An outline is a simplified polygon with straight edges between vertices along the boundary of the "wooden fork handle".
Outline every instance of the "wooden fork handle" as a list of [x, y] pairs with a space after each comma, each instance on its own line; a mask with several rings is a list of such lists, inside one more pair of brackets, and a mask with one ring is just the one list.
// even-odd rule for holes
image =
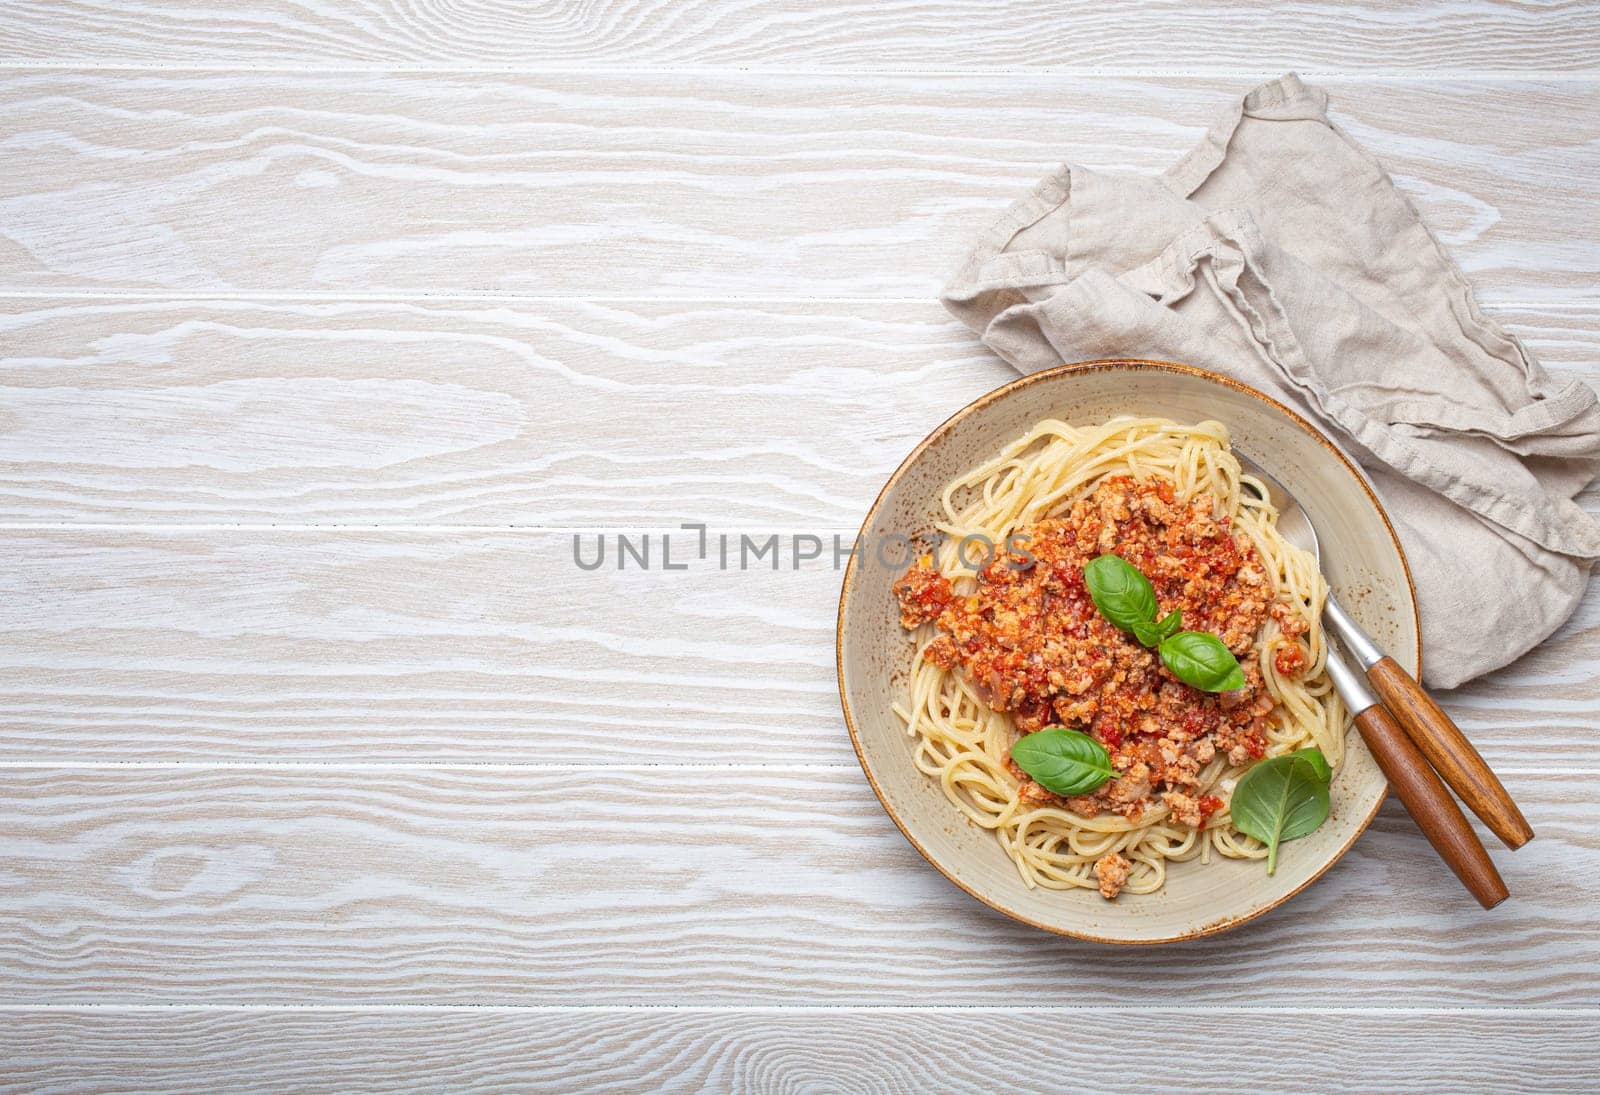
[[1367, 677], [1380, 698], [1432, 766], [1472, 812], [1511, 849], [1519, 848], [1534, 836], [1533, 830], [1498, 778], [1448, 715], [1391, 657], [1385, 657], [1368, 667]]
[[1363, 738], [1395, 792], [1435, 850], [1484, 908], [1491, 908], [1507, 898], [1507, 887], [1458, 805], [1413, 742], [1381, 704], [1369, 707], [1354, 719]]

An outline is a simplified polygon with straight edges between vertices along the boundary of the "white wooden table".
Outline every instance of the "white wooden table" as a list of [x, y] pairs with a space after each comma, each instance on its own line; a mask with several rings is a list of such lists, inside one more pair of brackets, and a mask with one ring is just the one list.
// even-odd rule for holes
[[926, 430], [1010, 374], [934, 303], [935, 289], [986, 219], [1059, 159], [1153, 172], [1190, 145], [1230, 97], [1293, 66], [1331, 92], [1336, 117], [1390, 167], [1467, 269], [1487, 307], [1557, 370], [1600, 383], [1600, 9], [1592, 3], [1339, 4], [864, 2], [616, 0], [586, 4], [10, 0], [0, 18], [0, 1089], [1000, 1091], [1169, 1087], [1506, 1092], [1589, 1087], [1600, 1020], [1599, 592], [1541, 649], [1447, 703], [1523, 803], [1540, 839], [1500, 861], [1515, 900], [1480, 912], [1393, 806], [1329, 876], [1285, 907], [1236, 933], [1157, 951], [1102, 948], [1037, 934], [987, 911], [928, 870], [879, 809], [851, 755], [831, 679], [836, 570], [585, 572], [571, 564], [572, 534], [709, 524], [713, 532], [850, 534], [884, 476]]

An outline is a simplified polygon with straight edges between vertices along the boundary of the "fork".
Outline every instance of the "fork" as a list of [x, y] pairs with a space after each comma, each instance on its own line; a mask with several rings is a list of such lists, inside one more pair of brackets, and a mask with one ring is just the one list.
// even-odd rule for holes
[[[1483, 846], [1443, 783], [1448, 782], [1486, 825], [1514, 849], [1534, 835], [1522, 814], [1475, 748], [1421, 687], [1352, 619], [1330, 590], [1322, 613], [1329, 628], [1365, 671], [1365, 678], [1330, 643], [1327, 662], [1330, 678], [1391, 786], [1434, 848], [1485, 908], [1494, 907], [1509, 893]], [[1234, 450], [1242, 468], [1264, 486], [1267, 501], [1278, 510], [1278, 530], [1287, 542], [1312, 553], [1320, 566], [1320, 547], [1314, 525], [1293, 496], [1258, 464]]]

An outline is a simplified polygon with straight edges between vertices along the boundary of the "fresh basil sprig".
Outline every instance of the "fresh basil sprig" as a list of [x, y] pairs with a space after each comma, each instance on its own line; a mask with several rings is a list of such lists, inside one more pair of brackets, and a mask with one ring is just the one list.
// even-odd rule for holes
[[1136, 622], [1131, 630], [1142, 644], [1148, 646], [1156, 646], [1176, 634], [1181, 626], [1181, 610], [1175, 610], [1159, 620], [1153, 622], [1145, 621]]
[[1163, 663], [1179, 680], [1202, 691], [1219, 692], [1242, 688], [1246, 682], [1236, 658], [1216, 636], [1206, 632], [1181, 631], [1181, 610], [1175, 610], [1157, 621], [1158, 604], [1151, 582], [1136, 567], [1114, 554], [1103, 554], [1084, 566], [1085, 585], [1100, 615], [1119, 628], [1130, 633], [1143, 645], [1156, 648]]
[[1107, 750], [1096, 740], [1082, 732], [1060, 728], [1051, 728], [1026, 735], [1013, 744], [1011, 758], [1036, 782], [1055, 794], [1070, 797], [1087, 794], [1118, 774], [1113, 770]]
[[1268, 845], [1268, 875], [1275, 873], [1279, 843], [1310, 834], [1321, 825], [1330, 813], [1331, 769], [1322, 753], [1317, 748], [1307, 748], [1257, 763], [1239, 779], [1231, 799], [1230, 811], [1233, 826]]

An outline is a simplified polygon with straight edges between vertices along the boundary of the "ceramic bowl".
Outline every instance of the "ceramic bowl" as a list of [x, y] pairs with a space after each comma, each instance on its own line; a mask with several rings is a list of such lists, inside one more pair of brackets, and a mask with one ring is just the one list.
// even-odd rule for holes
[[[912, 742], [890, 707], [905, 689], [913, 651], [889, 587], [904, 567], [879, 565], [869, 552], [853, 557], [844, 575], [837, 627], [837, 669], [844, 714], [863, 770], [890, 817], [927, 861], [958, 887], [1007, 916], [1051, 932], [1102, 942], [1141, 944], [1171, 942], [1231, 929], [1285, 902], [1329, 868], [1358, 839], [1387, 793], [1385, 779], [1353, 729], [1332, 789], [1332, 815], [1314, 834], [1284, 845], [1274, 876], [1258, 861], [1219, 860], [1173, 864], [1161, 891], [1107, 901], [1091, 890], [1028, 889], [991, 834], [971, 824], [912, 763]], [[943, 486], [1046, 417], [1087, 425], [1121, 414], [1156, 415], [1183, 422], [1217, 419], [1229, 427], [1234, 448], [1250, 456], [1296, 495], [1320, 532], [1323, 572], [1352, 614], [1414, 676], [1420, 668], [1419, 621], [1406, 561], [1391, 524], [1363, 474], [1335, 444], [1292, 410], [1250, 387], [1191, 367], [1163, 362], [1115, 360], [1082, 363], [1031, 374], [984, 396], [954, 415], [914, 449], [889, 479], [867, 516], [861, 534], [869, 546], [892, 534], [914, 536], [931, 531]]]

